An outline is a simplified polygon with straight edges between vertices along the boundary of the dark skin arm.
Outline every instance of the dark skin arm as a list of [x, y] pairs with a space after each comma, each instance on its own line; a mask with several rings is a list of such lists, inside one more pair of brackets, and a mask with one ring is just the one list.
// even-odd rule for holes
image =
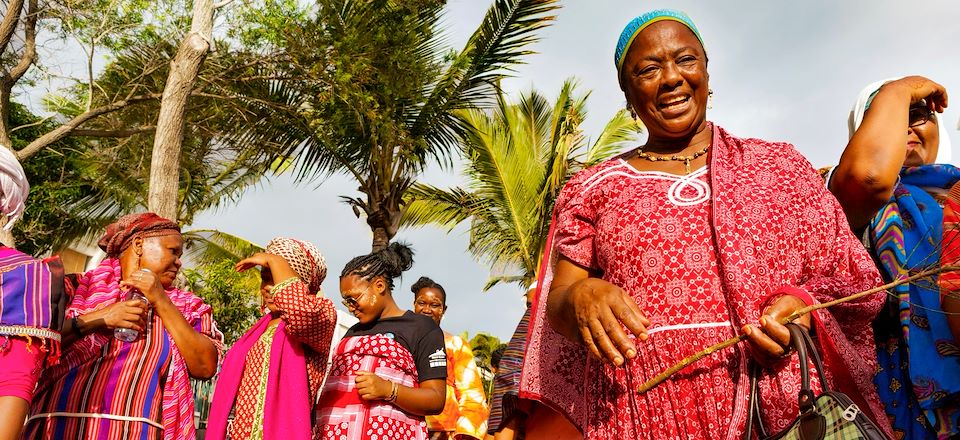
[[830, 188], [842, 206], [852, 229], [857, 231], [865, 227], [891, 197], [907, 153], [908, 117], [910, 105], [925, 99], [929, 109], [941, 113], [947, 106], [947, 93], [941, 85], [921, 76], [912, 76], [884, 84], [878, 91], [865, 115], [862, 123], [849, 141], [831, 178]]
[[[81, 333], [85, 335], [93, 332], [112, 331], [117, 328], [130, 328], [142, 332], [145, 327], [145, 319], [148, 306], [138, 299], [131, 299], [108, 306], [103, 308], [77, 317], [76, 321]], [[79, 339], [73, 327], [73, 319], [66, 319], [61, 330], [62, 336], [62, 344], [67, 347]]]
[[218, 355], [216, 347], [209, 337], [197, 331], [186, 320], [167, 295], [160, 283], [160, 279], [152, 271], [141, 269], [132, 273], [129, 279], [121, 281], [120, 287], [127, 289], [135, 288], [140, 290], [152, 305], [167, 331], [173, 339], [185, 361], [190, 375], [199, 379], [208, 379], [215, 375]]
[[[588, 270], [561, 256], [556, 266], [547, 305], [547, 316], [552, 328], [569, 339], [582, 344], [599, 360], [618, 366], [637, 356], [636, 343], [622, 328], [624, 327], [640, 341], [645, 341], [648, 337], [646, 328], [650, 323], [634, 300], [620, 288], [602, 279], [592, 278]], [[751, 345], [753, 355], [761, 363], [769, 365], [789, 352], [790, 343], [789, 330], [778, 321], [806, 305], [800, 298], [784, 294], [765, 310], [759, 326], [747, 325], [743, 329]], [[802, 325], [809, 329], [809, 314], [797, 320]]]
[[[398, 385], [397, 397], [393, 404], [407, 412], [422, 416], [439, 414], [443, 411], [446, 395], [446, 384], [444, 379], [433, 379], [420, 382], [419, 388], [414, 388]], [[390, 397], [392, 389], [392, 382], [384, 379], [370, 372], [358, 371], [355, 381], [356, 387], [361, 399], [369, 401], [376, 400], [385, 400]]]
[[941, 307], [943, 311], [948, 313], [947, 318], [947, 322], [955, 341], [960, 341], [960, 292], [952, 292], [952, 293], [943, 297]]
[[268, 269], [271, 273], [275, 282], [278, 283], [298, 276], [295, 272], [284, 258], [276, 255], [261, 252], [253, 255], [239, 262], [235, 266], [235, 271], [242, 272], [256, 266], [259, 266]]

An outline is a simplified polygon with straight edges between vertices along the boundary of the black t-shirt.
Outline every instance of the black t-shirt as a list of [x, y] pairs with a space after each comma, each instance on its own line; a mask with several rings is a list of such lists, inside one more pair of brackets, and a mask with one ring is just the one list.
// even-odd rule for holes
[[443, 331], [430, 317], [414, 313], [408, 310], [401, 316], [381, 319], [368, 325], [357, 323], [346, 332], [345, 337], [382, 334], [393, 339], [410, 352], [415, 362], [418, 375], [418, 382], [435, 379], [446, 379], [447, 373]]

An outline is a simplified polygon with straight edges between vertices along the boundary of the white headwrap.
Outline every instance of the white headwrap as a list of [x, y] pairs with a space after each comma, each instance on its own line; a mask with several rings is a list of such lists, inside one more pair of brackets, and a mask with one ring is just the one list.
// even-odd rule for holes
[[[848, 119], [849, 134], [851, 138], [862, 122], [867, 109], [877, 91], [885, 84], [903, 78], [900, 77], [896, 78], [890, 78], [872, 83], [865, 87], [860, 93]], [[946, 164], [952, 164], [952, 148], [945, 122], [940, 115], [936, 115], [939, 133], [939, 148], [935, 163]]]
[[22, 167], [16, 157], [10, 149], [0, 146], [0, 215], [7, 215], [7, 222], [3, 229], [10, 231], [25, 209], [25, 203], [30, 187]]

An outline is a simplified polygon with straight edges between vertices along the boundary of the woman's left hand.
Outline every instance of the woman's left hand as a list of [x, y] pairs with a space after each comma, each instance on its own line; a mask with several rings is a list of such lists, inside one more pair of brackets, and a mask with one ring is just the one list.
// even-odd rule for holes
[[[779, 322], [797, 310], [806, 306], [803, 300], [790, 294], [779, 297], [771, 306], [764, 310], [759, 320], [759, 326], [745, 325], [742, 330], [747, 336], [754, 357], [761, 365], [768, 366], [784, 359], [791, 353], [791, 340], [790, 333], [786, 326]], [[795, 323], [807, 329], [810, 329], [810, 315], [806, 314], [795, 320]]]
[[364, 400], [384, 400], [389, 398], [391, 394], [393, 386], [391, 382], [381, 378], [372, 372], [358, 371], [356, 374], [355, 383], [358, 394]]
[[144, 295], [151, 304], [156, 304], [156, 302], [166, 297], [165, 291], [161, 284], [160, 279], [155, 273], [150, 270], [145, 268], [141, 268], [119, 283], [119, 286], [123, 289], [137, 289]]

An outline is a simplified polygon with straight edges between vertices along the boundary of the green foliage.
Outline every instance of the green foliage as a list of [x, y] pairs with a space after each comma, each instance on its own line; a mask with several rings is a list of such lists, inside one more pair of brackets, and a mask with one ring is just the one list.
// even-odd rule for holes
[[[271, 148], [241, 139], [231, 143], [229, 133], [249, 123], [251, 116], [250, 108], [258, 105], [258, 100], [247, 97], [246, 93], [263, 94], [268, 85], [258, 80], [251, 80], [264, 58], [253, 53], [218, 51], [210, 55], [202, 66], [195, 96], [189, 100], [185, 114], [185, 131], [180, 161], [179, 222], [190, 225], [197, 213], [236, 201], [245, 189], [257, 184], [269, 174], [282, 172], [290, 163], [274, 154]], [[152, 128], [158, 118], [160, 101], [156, 98], [114, 112], [87, 123], [82, 128], [109, 132], [140, 131], [130, 136], [84, 138], [88, 163], [96, 177], [95, 186], [76, 206], [84, 212], [103, 217], [116, 217], [125, 213], [146, 209], [153, 140]], [[169, 70], [169, 61], [176, 51], [176, 30], [169, 33], [144, 33], [139, 41], [114, 54], [115, 58], [98, 77], [93, 107], [102, 106], [133, 96], [159, 96], [163, 90]], [[84, 110], [72, 104], [86, 91], [79, 85], [66, 96], [49, 96], [46, 101], [50, 109], [69, 117]]]
[[476, 109], [459, 113], [467, 128], [463, 148], [466, 164], [463, 173], [468, 182], [466, 187], [444, 189], [417, 183], [408, 193], [409, 207], [402, 220], [405, 226], [437, 225], [448, 230], [465, 221], [470, 220], [470, 238], [469, 251], [492, 267], [507, 273], [492, 274], [485, 290], [500, 282], [515, 282], [527, 288], [535, 279], [545, 246], [554, 201], [565, 183], [575, 172], [596, 164], [614, 155], [626, 144], [634, 140], [641, 127], [622, 109], [607, 124], [598, 139], [591, 145], [579, 128], [587, 116], [586, 103], [589, 93], [577, 94], [575, 81], [567, 80], [553, 105], [537, 91], [524, 92], [513, 105], [501, 94], [496, 108], [489, 112]]
[[473, 338], [468, 338], [468, 334], [465, 332], [460, 336], [468, 341], [473, 352], [476, 363], [484, 372], [481, 377], [484, 386], [485, 394], [489, 402], [491, 396], [493, 375], [492, 374], [491, 357], [494, 351], [502, 344], [498, 337], [483, 333], [476, 333]]
[[[498, 81], [529, 52], [523, 47], [536, 39], [535, 33], [555, 18], [549, 14], [558, 7], [556, 0], [495, 0], [480, 25], [463, 49], [455, 52], [445, 44], [441, 27], [443, 0], [318, 0], [308, 20], [276, 29], [277, 18], [268, 7], [257, 25], [264, 47], [273, 45], [282, 49], [278, 64], [266, 75], [275, 79], [274, 106], [264, 106], [261, 119], [238, 135], [244, 139], [256, 139], [258, 143], [280, 147], [281, 156], [296, 155], [300, 180], [342, 172], [357, 181], [361, 197], [343, 197], [359, 216], [362, 212], [374, 233], [374, 249], [383, 248], [398, 230], [400, 216], [405, 208], [404, 195], [430, 161], [448, 164], [465, 129], [456, 111], [494, 103]], [[281, 35], [282, 44], [272, 42]]]
[[185, 246], [185, 256], [201, 265], [212, 264], [219, 261], [229, 261], [232, 265], [257, 252], [262, 252], [265, 248], [234, 235], [217, 230], [202, 229], [198, 230], [185, 231], [183, 235]]
[[201, 297], [212, 308], [218, 328], [224, 334], [226, 346], [230, 346], [248, 329], [252, 326], [261, 315], [259, 308], [259, 276], [256, 271], [236, 272], [233, 267], [234, 263], [228, 260], [221, 261], [199, 266], [195, 269], [186, 269], [182, 271], [186, 279], [186, 288]]
[[[49, 147], [22, 164], [31, 187], [23, 217], [14, 227], [14, 234], [17, 238], [17, 248], [32, 255], [38, 255], [57, 250], [71, 239], [103, 228], [106, 224], [106, 219], [84, 215], [74, 209], [76, 202], [92, 191], [93, 181], [90, 168], [84, 160], [83, 144], [75, 139], [68, 138]], [[11, 124], [23, 128], [12, 133], [14, 150], [21, 148], [35, 138], [52, 129], [57, 124], [31, 114], [23, 105], [11, 103]]]

